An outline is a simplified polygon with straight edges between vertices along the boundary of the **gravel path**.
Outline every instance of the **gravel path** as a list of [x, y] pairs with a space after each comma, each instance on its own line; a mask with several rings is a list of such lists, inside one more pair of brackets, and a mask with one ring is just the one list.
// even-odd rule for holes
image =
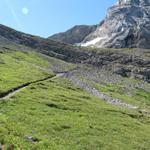
[[84, 90], [91, 94], [92, 95], [105, 101], [110, 104], [118, 106], [125, 108], [132, 109], [137, 109], [140, 113], [144, 113], [145, 114], [150, 115], [150, 112], [146, 111], [148, 110], [140, 109], [138, 108], [140, 107], [136, 106], [123, 102], [122, 100], [111, 97], [105, 94], [104, 94], [98, 90], [92, 87], [92, 86], [85, 82], [80, 79], [75, 75], [73, 74], [75, 73], [81, 68], [79, 67], [76, 68], [70, 71], [66, 72], [62, 72], [58, 73], [54, 76], [52, 77], [48, 77], [38, 80], [27, 83], [14, 88], [4, 93], [1, 93], [0, 96], [1, 99], [6, 100], [10, 98], [17, 93], [18, 93], [29, 86], [35, 83], [48, 80], [57, 78], [61, 77], [69, 79], [75, 86], [79, 87]]
[[70, 80], [75, 86], [79, 87], [84, 90], [91, 94], [92, 95], [101, 99], [105, 101], [110, 104], [123, 107], [126, 108], [134, 109], [138, 109], [138, 107], [136, 106], [134, 106], [130, 104], [128, 104], [122, 101], [123, 100], [116, 99], [102, 93], [96, 89], [94, 88], [86, 82], [85, 82], [78, 78], [75, 74], [76, 73], [80, 70], [80, 67], [77, 67], [77, 68], [69, 72], [64, 73], [60, 76], [63, 77], [64, 77]]
[[92, 95], [101, 99], [105, 101], [110, 104], [117, 105], [115, 106], [120, 106], [125, 108], [136, 109], [139, 107], [135, 106], [134, 106], [130, 104], [128, 104], [122, 101], [123, 100], [116, 99], [102, 93], [88, 84], [83, 81], [82, 81], [78, 78], [74, 76], [67, 76], [72, 83], [78, 87], [79, 87], [84, 90], [91, 94]]

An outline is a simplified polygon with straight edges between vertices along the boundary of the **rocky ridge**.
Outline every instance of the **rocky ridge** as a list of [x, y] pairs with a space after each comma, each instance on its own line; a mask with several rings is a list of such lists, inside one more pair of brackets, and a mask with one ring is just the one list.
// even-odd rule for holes
[[101, 25], [92, 33], [85, 38], [81, 45], [84, 46], [104, 47], [111, 48], [150, 48], [150, 1], [148, 0], [119, 0], [117, 4], [112, 7], [108, 9], [108, 12], [106, 17]]
[[99, 48], [145, 48], [149, 49], [150, 47], [150, 0], [118, 0], [118, 2], [113, 6], [109, 8], [106, 16], [98, 25], [92, 26], [76, 26], [65, 32], [53, 35], [48, 39], [52, 39], [66, 43], [73, 44], [77, 44], [77, 43], [82, 46], [87, 46]]

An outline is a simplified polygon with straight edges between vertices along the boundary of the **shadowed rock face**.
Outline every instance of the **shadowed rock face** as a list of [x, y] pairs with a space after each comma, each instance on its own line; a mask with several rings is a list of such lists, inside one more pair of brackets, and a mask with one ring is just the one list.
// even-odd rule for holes
[[52, 40], [28, 34], [23, 33], [10, 28], [0, 24], [0, 47], [1, 45], [5, 46], [7, 42], [7, 44], [17, 44], [26, 46], [32, 48], [37, 51], [44, 54], [71, 62], [74, 61], [74, 62], [84, 60], [88, 55], [88, 53], [81, 50], [81, 48], [75, 47], [67, 44]]
[[50, 39], [65, 43], [72, 44], [74, 44], [82, 42], [86, 36], [90, 34], [90, 33], [95, 31], [97, 26], [97, 25], [90, 26], [86, 25], [78, 25], [80, 26], [76, 26], [72, 28], [65, 32], [56, 34], [48, 38]]
[[150, 48], [150, 0], [120, 0], [117, 4], [109, 9], [106, 17], [103, 23], [93, 32], [85, 38], [81, 45], [84, 46], [104, 47], [113, 48]]

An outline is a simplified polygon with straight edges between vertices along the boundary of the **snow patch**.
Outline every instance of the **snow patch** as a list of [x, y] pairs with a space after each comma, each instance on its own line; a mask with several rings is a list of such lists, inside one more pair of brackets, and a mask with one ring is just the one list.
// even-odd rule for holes
[[87, 46], [94, 45], [104, 39], [106, 38], [103, 37], [100, 37], [96, 38], [92, 40], [82, 44], [80, 45], [86, 47]]

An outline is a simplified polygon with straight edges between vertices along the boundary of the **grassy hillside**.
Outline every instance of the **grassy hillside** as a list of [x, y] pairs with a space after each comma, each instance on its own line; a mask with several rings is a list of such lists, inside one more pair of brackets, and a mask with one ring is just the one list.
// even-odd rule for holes
[[[61, 78], [57, 78], [33, 84], [6, 100], [0, 99], [0, 142], [3, 147], [27, 150], [27, 149], [52, 150], [100, 150], [113, 150], [111, 149], [120, 150], [146, 150], [150, 149], [150, 122], [149, 116], [146, 116], [134, 110], [125, 109], [107, 104], [99, 99], [88, 94], [87, 93], [71, 84], [67, 79]], [[0, 91], [2, 92], [21, 84], [48, 76], [52, 76], [56, 66], [60, 69], [62, 65], [67, 71], [75, 66], [52, 58], [43, 59], [43, 57], [35, 53], [31, 52], [5, 51], [1, 51], [0, 56]], [[108, 92], [115, 88], [109, 85], [108, 88], [103, 88], [104, 92]]]
[[4, 50], [0, 50], [0, 93], [17, 86], [21, 84], [36, 80], [53, 75], [53, 70], [60, 71], [65, 71], [73, 68], [75, 65], [70, 64], [63, 61], [42, 55], [42, 57], [40, 54], [33, 52], [24, 51], [10, 50], [8, 51]]
[[1, 51], [0, 54], [0, 92], [6, 91], [7, 90], [13, 87], [15, 87], [21, 84], [34, 80], [39, 79], [42, 77], [48, 76], [49, 74], [49, 72], [42, 69], [40, 68], [48, 68], [49, 65], [48, 62], [43, 59], [41, 59], [34, 53], [25, 52], [13, 51]]

